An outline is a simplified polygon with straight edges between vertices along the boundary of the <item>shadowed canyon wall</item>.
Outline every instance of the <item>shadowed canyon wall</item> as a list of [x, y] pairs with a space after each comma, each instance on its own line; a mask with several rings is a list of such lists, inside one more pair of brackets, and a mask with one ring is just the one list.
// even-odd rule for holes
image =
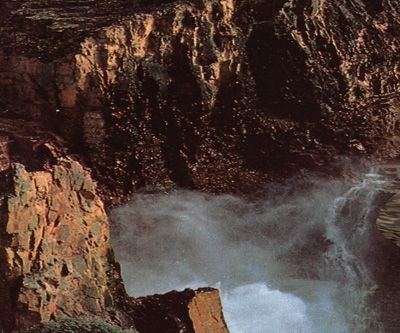
[[[190, 2], [156, 2], [147, 4], [112, 1], [107, 6], [100, 2], [96, 5], [82, 2], [48, 4], [40, 1], [18, 1], [3, 14], [0, 83], [0, 104], [3, 115], [45, 120], [49, 127], [63, 136], [74, 151], [84, 155], [107, 197], [122, 197], [142, 187], [170, 188], [176, 186], [220, 192], [229, 191], [250, 192], [264, 179], [284, 176], [304, 167], [319, 167], [339, 154], [371, 155], [394, 157], [398, 155], [398, 71], [396, 59], [399, 47], [396, 34], [399, 28], [399, 5], [393, 1], [385, 1], [379, 6], [368, 2], [332, 1], [232, 1], [203, 0]], [[10, 40], [10, 33], [18, 38]]]

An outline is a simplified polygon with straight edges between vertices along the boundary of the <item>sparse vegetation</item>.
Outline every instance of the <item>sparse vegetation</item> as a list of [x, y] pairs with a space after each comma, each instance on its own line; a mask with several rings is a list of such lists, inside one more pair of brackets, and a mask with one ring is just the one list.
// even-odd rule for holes
[[24, 331], [19, 332], [22, 333], [138, 333], [134, 330], [125, 330], [117, 326], [109, 324], [103, 321], [97, 320], [89, 320], [78, 318], [64, 318], [57, 321], [52, 321], [36, 326]]

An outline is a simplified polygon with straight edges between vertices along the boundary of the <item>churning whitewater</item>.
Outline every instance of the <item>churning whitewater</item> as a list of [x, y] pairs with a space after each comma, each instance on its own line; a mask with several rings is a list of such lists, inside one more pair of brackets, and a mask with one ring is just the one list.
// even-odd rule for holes
[[351, 180], [328, 180], [316, 177], [309, 177], [289, 181], [284, 185], [269, 184], [262, 199], [252, 202], [230, 195], [212, 195], [188, 191], [178, 191], [167, 194], [138, 194], [129, 204], [114, 210], [112, 216], [114, 249], [122, 267], [124, 279], [129, 293], [133, 295], [148, 295], [186, 287], [215, 286], [221, 289], [225, 317], [231, 333], [347, 333], [384, 332], [368, 299], [374, 291], [375, 285], [372, 268], [376, 260], [372, 238], [376, 231], [372, 222], [378, 194], [385, 182], [374, 173]]

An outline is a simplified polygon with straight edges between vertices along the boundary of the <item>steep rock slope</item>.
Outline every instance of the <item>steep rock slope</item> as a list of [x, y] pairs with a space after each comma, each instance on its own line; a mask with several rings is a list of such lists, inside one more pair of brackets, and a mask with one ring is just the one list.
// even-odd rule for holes
[[191, 290], [136, 299], [126, 296], [120, 275], [118, 263], [115, 262], [109, 239], [109, 223], [102, 202], [97, 194], [96, 185], [91, 178], [90, 170], [83, 168], [74, 155], [70, 154], [63, 139], [47, 130], [40, 124], [30, 121], [0, 119], [0, 325], [0, 329], [10, 333], [15, 327], [19, 329], [52, 319], [59, 319], [66, 316], [93, 318], [99, 318], [126, 327], [138, 326], [141, 333], [161, 331], [168, 325], [170, 333], [181, 331], [199, 333], [209, 330], [216, 332], [227, 332], [218, 291], [213, 289]]
[[[2, 158], [0, 178], [0, 329], [6, 332], [65, 317], [95, 318], [111, 322], [127, 328], [136, 327], [142, 333], [167, 332], [171, 333], [184, 332], [192, 333], [227, 332], [218, 291], [214, 289], [187, 290], [149, 297], [131, 298], [125, 293], [118, 264], [115, 260], [110, 246], [109, 223], [102, 202], [96, 192], [96, 187], [88, 172], [64, 150], [60, 149], [58, 139], [33, 122], [24, 123], [23, 128], [17, 128], [13, 122], [2, 120]], [[21, 162], [30, 166], [28, 170]]]
[[268, 178], [284, 176], [304, 167], [316, 168], [342, 154], [397, 156], [399, 139], [397, 42], [396, 33], [399, 29], [399, 6], [394, 0], [381, 2], [338, 0], [328, 2], [299, 0], [261, 1], [206, 0], [189, 2], [156, 1], [148, 3], [125, 1], [25, 1], [19, 0], [4, 6], [0, 37], [2, 44], [0, 59], [0, 103], [2, 114], [41, 120], [64, 137], [75, 151], [84, 155], [108, 197], [122, 197], [142, 187], [187, 187], [219, 192], [230, 191], [249, 192]]
[[378, 154], [391, 157], [398, 154], [398, 54], [399, 6], [395, 1], [384, 1], [379, 5], [366, 1], [257, 1], [207, 0], [192, 2], [160, 2], [147, 3], [119, 1], [90, 3], [86, 1], [51, 2], [37, 1], [14, 1], [4, 7], [1, 40], [0, 102], [3, 115], [45, 120], [48, 126], [62, 135], [76, 151], [82, 154], [109, 196], [120, 197], [144, 186], [170, 187], [175, 185], [214, 191], [249, 191], [270, 176], [284, 176], [302, 167], [317, 167], [339, 154]]
[[[399, 70], [398, 66], [400, 5], [394, 0], [270, 0], [133, 1], [129, 0], [14, 0], [0, 3], [0, 168], [7, 181], [3, 181], [2, 266], [0, 307], [5, 327], [22, 326], [64, 313], [107, 316], [110, 298], [104, 284], [110, 282], [105, 276], [106, 267], [114, 264], [108, 253], [106, 217], [94, 190], [75, 187], [77, 179], [89, 177], [84, 169], [74, 162], [60, 163], [59, 158], [69, 151], [79, 154], [75, 159], [92, 168], [92, 174], [99, 182], [103, 197], [112, 203], [143, 187], [169, 188], [175, 186], [219, 192], [236, 191], [249, 193], [270, 177], [283, 177], [304, 167], [320, 169], [341, 154], [371, 155], [390, 158], [399, 155]], [[82, 231], [83, 240], [75, 250], [84, 254], [75, 267], [69, 255], [71, 248], [62, 223], [55, 225], [51, 204], [62, 206], [61, 202], [71, 203], [66, 215], [73, 217], [68, 226]], [[67, 279], [86, 265], [92, 265], [91, 252], [100, 254], [99, 268], [80, 275], [88, 289], [79, 289], [67, 307], [57, 299], [60, 278], [73, 285], [78, 282]], [[98, 236], [103, 239], [99, 247], [89, 238], [96, 223], [85, 226], [81, 216], [101, 214], [104, 223]], [[68, 248], [49, 248], [48, 259], [41, 261], [42, 242], [52, 242], [54, 237]], [[157, 297], [142, 302], [158, 313], [165, 314], [164, 300]], [[25, 167], [10, 168], [13, 162], [23, 163]], [[64, 170], [61, 183], [57, 179], [60, 170]], [[193, 323], [189, 321], [185, 327], [191, 332]], [[64, 217], [64, 208], [56, 210]], [[39, 217], [31, 221], [26, 215]]]
[[[398, 59], [399, 41], [397, 37], [400, 26], [400, 7], [397, 1], [359, 1], [337, 0], [333, 1], [290, 0], [286, 1], [272, 1], [269, 5], [261, 1], [245, 1], [244, 9], [249, 13], [256, 8], [255, 22], [247, 44], [247, 48], [251, 70], [256, 82], [260, 108], [264, 110], [264, 117], [268, 118], [272, 114], [295, 126], [299, 124], [309, 132], [309, 144], [304, 145], [305, 151], [312, 151], [312, 147], [330, 146], [334, 148], [335, 153], [347, 153], [356, 152], [370, 154], [378, 152], [388, 157], [398, 156], [399, 130], [399, 76]], [[255, 142], [263, 136], [255, 136], [251, 139]], [[267, 129], [259, 131], [265, 133]]]
[[1, 266], [0, 277], [0, 327], [9, 330], [16, 327], [21, 328], [62, 316], [80, 317], [87, 316], [110, 318], [111, 310], [117, 306], [117, 299], [125, 296], [117, 264], [115, 263], [109, 243], [109, 227], [103, 204], [95, 192], [94, 185], [89, 175], [77, 162], [65, 161], [54, 166], [51, 171], [37, 171], [29, 173], [21, 164], [15, 164], [9, 169], [1, 174], [1, 180], [0, 257]]
[[[88, 157], [98, 179], [110, 184], [125, 194], [140, 187], [151, 185], [172, 186], [230, 188], [228, 178], [246, 177], [247, 173], [228, 165], [242, 163], [234, 147], [236, 143], [232, 133], [238, 131], [239, 113], [246, 110], [246, 101], [251, 95], [241, 81], [251, 86], [252, 79], [247, 75], [244, 59], [244, 36], [233, 22], [234, 2], [207, 0], [194, 3], [178, 3], [159, 7], [119, 19], [118, 8], [114, 8], [114, 25], [108, 25], [99, 18], [97, 29], [93, 29], [89, 36], [73, 39], [70, 30], [82, 35], [80, 20], [64, 19], [71, 14], [68, 6], [60, 6], [57, 12], [47, 6], [36, 10], [30, 2], [14, 12], [3, 31], [8, 31], [16, 19], [34, 27], [47, 25], [46, 37], [34, 36], [35, 46], [29, 46], [30, 34], [21, 27], [17, 34], [22, 42], [13, 50], [4, 47], [0, 59], [2, 70], [0, 81], [0, 94], [4, 115], [11, 114], [36, 119], [46, 119], [50, 127], [58, 131]], [[48, 40], [52, 41], [59, 35], [66, 39], [66, 45], [47, 45]], [[214, 177], [218, 182], [208, 179], [209, 173]], [[93, 10], [99, 14], [99, 9], [92, 6]]]

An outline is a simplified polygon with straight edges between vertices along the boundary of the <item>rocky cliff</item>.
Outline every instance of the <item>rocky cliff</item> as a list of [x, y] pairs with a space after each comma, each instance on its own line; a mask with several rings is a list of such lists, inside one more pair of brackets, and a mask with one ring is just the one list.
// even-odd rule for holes
[[[213, 182], [207, 175], [212, 174], [221, 179], [214, 187], [229, 188], [227, 170], [230, 178], [240, 176], [240, 168], [227, 168], [229, 164], [243, 164], [234, 149], [229, 149], [226, 156], [218, 145], [216, 137], [224, 138], [231, 146], [236, 144], [230, 129], [240, 118], [235, 113], [245, 112], [245, 104], [251, 94], [242, 82], [253, 82], [246, 70], [243, 33], [234, 23], [234, 1], [204, 1], [192, 3], [177, 3], [150, 8], [137, 12], [137, 8], [127, 6], [126, 12], [121, 13], [121, 2], [109, 6], [107, 14], [112, 18], [94, 20], [97, 26], [88, 32], [82, 22], [93, 21], [92, 15], [101, 15], [102, 6], [89, 6], [92, 11], [82, 13], [77, 10], [86, 8], [87, 2], [75, 3], [74, 9], [66, 5], [53, 6], [39, 1], [27, 3], [14, 11], [5, 25], [3, 36], [11, 29], [19, 38], [12, 49], [4, 47], [0, 56], [1, 67], [0, 90], [2, 108], [5, 114], [32, 119], [46, 119], [48, 126], [58, 132], [72, 144], [73, 150], [85, 154], [97, 178], [104, 184], [109, 184], [120, 196], [144, 186], [157, 186], [212, 187]], [[32, 36], [28, 28], [35, 30], [40, 26], [45, 28], [45, 33]], [[66, 42], [60, 43], [58, 37]]]
[[303, 167], [318, 167], [342, 154], [398, 156], [398, 68], [396, 59], [399, 47], [396, 33], [399, 29], [399, 6], [394, 0], [381, 2], [336, 0], [328, 2], [295, 0], [265, 2], [254, 0], [206, 0], [189, 2], [155, 1], [145, 3], [126, 1], [17, 1], [3, 5], [1, 32], [0, 110], [5, 117], [14, 116], [45, 121], [48, 127], [63, 136], [74, 151], [84, 155], [108, 197], [122, 197], [142, 187], [180, 187], [203, 189], [215, 192], [232, 191], [247, 192], [257, 187], [260, 181], [288, 174]]
[[[331, 0], [195, 0], [189, 1], [143, 0], [13, 0], [0, 3], [0, 168], [2, 172], [1, 193], [1, 309], [4, 327], [23, 326], [64, 314], [115, 317], [110, 310], [124, 291], [108, 243], [108, 221], [88, 173], [99, 183], [99, 193], [107, 204], [120, 202], [140, 188], [168, 189], [176, 186], [216, 192], [251, 193], [267, 180], [284, 177], [303, 168], [314, 168], [325, 172], [340, 155], [357, 155], [390, 158], [399, 156], [399, 73], [398, 63], [400, 19], [400, 6], [396, 0]], [[75, 289], [82, 286], [65, 302], [64, 291]], [[163, 314], [169, 306], [165, 307], [153, 311]]]
[[118, 297], [123, 298], [124, 294], [118, 267], [114, 260], [109, 243], [109, 226], [102, 202], [96, 194], [94, 185], [89, 175], [77, 162], [64, 161], [53, 167], [51, 171], [28, 172], [22, 164], [15, 164], [1, 175], [0, 261], [1, 265], [0, 278], [0, 327], [5, 329], [22, 328], [38, 323], [63, 316], [77, 317], [90, 315], [94, 317], [109, 318], [112, 309], [116, 307]]
[[77, 318], [81, 317], [101, 319], [127, 327], [135, 327], [142, 333], [166, 333], [185, 332], [189, 333], [228, 332], [223, 316], [218, 291], [213, 289], [191, 290], [135, 299], [129, 298], [125, 292], [120, 275], [119, 266], [115, 261], [109, 240], [109, 225], [102, 201], [97, 195], [95, 186], [88, 172], [77, 162], [70, 159], [58, 158], [58, 162], [45, 170], [28, 172], [22, 164], [14, 163], [0, 175], [0, 329], [9, 332], [15, 329], [23, 329], [39, 323], [66, 317]]
[[[398, 154], [397, 150], [389, 147], [398, 145], [398, 91], [399, 87], [397, 57], [399, 46], [397, 35], [399, 28], [399, 5], [397, 1], [350, 1], [344, 0], [328, 1], [292, 1], [275, 1], [274, 7], [258, 2], [259, 12], [264, 13], [258, 16], [247, 45], [249, 60], [257, 85], [258, 96], [265, 110], [274, 111], [280, 117], [310, 126], [310, 139], [316, 143], [332, 146], [340, 153], [355, 151], [371, 153], [388, 149], [387, 154]], [[265, 13], [274, 13], [268, 17]]]

